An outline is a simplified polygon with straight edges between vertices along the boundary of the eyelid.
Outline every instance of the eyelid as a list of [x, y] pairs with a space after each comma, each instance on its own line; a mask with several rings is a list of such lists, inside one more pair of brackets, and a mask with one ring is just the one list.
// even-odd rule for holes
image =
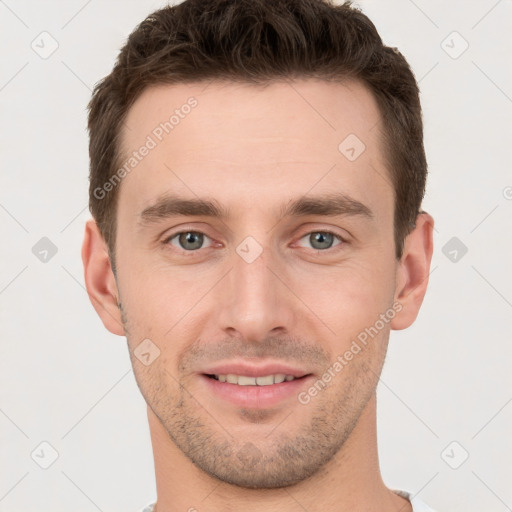
[[[209, 238], [214, 239], [206, 233], [207, 229], [203, 227], [195, 227], [191, 225], [184, 224], [167, 229], [159, 235], [159, 238], [162, 238], [162, 241], [166, 241], [175, 236], [180, 234], [190, 232], [199, 233], [209, 237]], [[206, 223], [199, 223], [204, 225]]]

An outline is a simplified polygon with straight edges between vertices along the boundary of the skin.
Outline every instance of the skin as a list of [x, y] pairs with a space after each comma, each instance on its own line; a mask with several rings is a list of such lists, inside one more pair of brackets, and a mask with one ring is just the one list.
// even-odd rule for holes
[[[112, 272], [107, 249], [93, 219], [87, 223], [82, 253], [88, 294], [106, 329], [127, 339], [136, 380], [146, 401], [155, 462], [158, 511], [319, 511], [332, 510], [408, 512], [411, 504], [388, 489], [380, 477], [376, 429], [376, 388], [386, 352], [390, 330], [406, 328], [415, 320], [426, 290], [432, 253], [432, 217], [421, 213], [412, 232], [406, 237], [403, 258], [396, 260], [393, 230], [394, 195], [381, 144], [382, 123], [375, 98], [360, 82], [332, 83], [306, 79], [263, 86], [227, 83], [167, 85], [147, 88], [129, 111], [122, 137], [125, 154], [141, 146], [157, 125], [194, 95], [199, 104], [121, 181], [117, 213], [116, 276]], [[235, 360], [284, 362], [312, 373], [300, 390], [307, 390], [364, 330], [397, 304], [401, 308], [370, 342], [305, 405], [293, 395], [270, 407], [242, 407], [229, 403], [205, 387], [202, 371], [214, 362]], [[313, 214], [301, 217], [281, 216], [281, 208], [301, 196], [323, 196], [337, 190], [370, 208], [372, 216], [343, 214], [335, 216]], [[173, 216], [144, 221], [141, 213], [169, 193], [185, 198], [211, 198], [230, 211], [231, 217], [223, 219], [206, 216]], [[367, 146], [357, 160], [349, 161], [337, 147], [352, 132]], [[172, 234], [192, 230], [205, 234], [201, 248], [187, 251]], [[133, 352], [146, 337], [159, 349], [160, 355], [146, 367]], [[249, 235], [261, 245], [262, 253], [249, 264], [235, 250]], [[332, 246], [315, 244], [315, 233], [333, 230]]]

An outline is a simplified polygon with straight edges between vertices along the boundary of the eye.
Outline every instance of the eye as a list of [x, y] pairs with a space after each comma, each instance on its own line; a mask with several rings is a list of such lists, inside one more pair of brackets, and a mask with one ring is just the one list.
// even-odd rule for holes
[[184, 231], [173, 234], [164, 241], [164, 244], [170, 244], [180, 249], [187, 251], [195, 251], [198, 249], [204, 248], [203, 245], [205, 238], [211, 241], [209, 237], [203, 233], [196, 231]]
[[[338, 235], [329, 231], [313, 231], [302, 237], [300, 240], [307, 239], [311, 245], [313, 249], [323, 251], [321, 250], [326, 250], [341, 244], [344, 240]], [[332, 246], [335, 239], [339, 239], [339, 243]]]

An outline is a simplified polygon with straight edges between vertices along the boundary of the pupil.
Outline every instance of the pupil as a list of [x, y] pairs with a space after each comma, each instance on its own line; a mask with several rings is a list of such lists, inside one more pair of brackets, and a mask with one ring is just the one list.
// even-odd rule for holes
[[[312, 243], [313, 247], [317, 248], [318, 249], [324, 249], [328, 248], [332, 245], [332, 241], [333, 235], [329, 233], [328, 233], [319, 232], [312, 235]], [[314, 245], [319, 243], [320, 247], [316, 246]]]
[[[180, 235], [180, 245], [186, 250], [191, 250], [200, 248], [202, 244], [203, 238], [203, 234], [191, 232], [187, 232]], [[186, 245], [190, 243], [192, 245]]]

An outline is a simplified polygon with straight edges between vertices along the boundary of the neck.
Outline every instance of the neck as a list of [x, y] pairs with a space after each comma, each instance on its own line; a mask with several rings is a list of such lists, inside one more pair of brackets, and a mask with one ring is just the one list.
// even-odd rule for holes
[[295, 512], [299, 510], [317, 511], [326, 510], [336, 511], [369, 512], [377, 509], [382, 512], [411, 512], [410, 502], [392, 492], [384, 484], [381, 477], [378, 460], [376, 426], [376, 398], [373, 394], [360, 417], [350, 436], [335, 457], [319, 472], [307, 480], [285, 488], [271, 489], [246, 489], [222, 482], [208, 475], [194, 465], [173, 443], [160, 421], [148, 406], [148, 416], [154, 456], [157, 493], [156, 512], [201, 512], [207, 510], [213, 512], [226, 512], [243, 510], [249, 512], [261, 512], [271, 510], [282, 512]]

